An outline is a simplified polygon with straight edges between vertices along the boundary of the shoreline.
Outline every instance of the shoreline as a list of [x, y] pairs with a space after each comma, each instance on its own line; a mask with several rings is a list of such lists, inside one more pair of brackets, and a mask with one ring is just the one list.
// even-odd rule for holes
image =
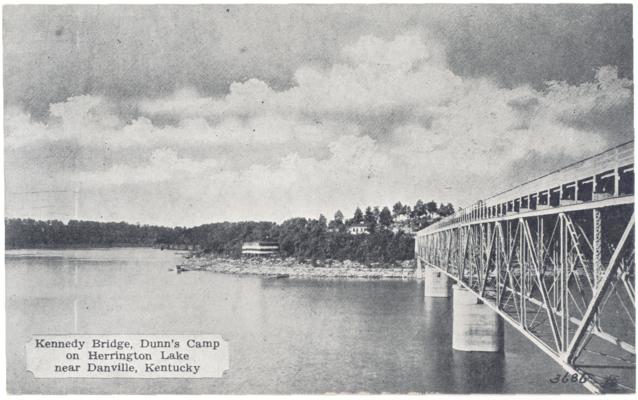
[[415, 279], [415, 260], [408, 260], [397, 262], [393, 264], [374, 263], [370, 266], [347, 260], [343, 261], [331, 260], [322, 265], [314, 266], [310, 264], [297, 261], [291, 258], [244, 258], [234, 259], [212, 255], [198, 256], [194, 255], [188, 258], [184, 258], [183, 264], [176, 266], [177, 272], [198, 271], [203, 271], [241, 275], [255, 275], [268, 276], [276, 278], [349, 278], [372, 279]]

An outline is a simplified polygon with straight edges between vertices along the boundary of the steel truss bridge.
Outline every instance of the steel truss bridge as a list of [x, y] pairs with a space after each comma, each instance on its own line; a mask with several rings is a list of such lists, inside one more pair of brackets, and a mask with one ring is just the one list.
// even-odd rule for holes
[[585, 387], [594, 393], [617, 392], [635, 392], [635, 293], [634, 146], [631, 141], [476, 203], [428, 227], [417, 234], [416, 252], [422, 263], [443, 273], [474, 294], [561, 366], [566, 372], [583, 378]]

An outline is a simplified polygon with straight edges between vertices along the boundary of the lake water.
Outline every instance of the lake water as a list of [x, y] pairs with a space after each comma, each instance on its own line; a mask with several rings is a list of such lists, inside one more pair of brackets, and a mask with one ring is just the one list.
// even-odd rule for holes
[[[452, 324], [452, 300], [424, 298], [422, 282], [403, 280], [276, 279], [254, 276], [238, 276], [201, 272], [174, 273], [168, 270], [182, 259], [178, 253], [151, 249], [9, 250], [6, 256], [7, 390], [11, 393], [191, 393], [243, 394], [248, 393], [431, 393], [586, 393], [578, 384], [552, 384], [548, 381], [563, 370], [510, 327], [506, 326], [506, 352], [502, 355], [453, 351], [451, 346]], [[25, 368], [25, 344], [33, 334], [73, 334], [221, 334], [230, 344], [230, 368], [221, 379], [36, 379]]]

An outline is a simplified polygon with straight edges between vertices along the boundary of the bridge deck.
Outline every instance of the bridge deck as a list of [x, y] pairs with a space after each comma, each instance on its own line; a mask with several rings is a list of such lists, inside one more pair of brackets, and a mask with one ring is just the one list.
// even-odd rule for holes
[[634, 142], [632, 141], [620, 145], [599, 154], [580, 161], [477, 202], [470, 206], [420, 231], [417, 235], [427, 234], [454, 226], [496, 218], [518, 218], [520, 214], [549, 210], [539, 214], [557, 213], [556, 208], [580, 204], [581, 208], [596, 208], [602, 205], [587, 205], [586, 203], [614, 199], [601, 204], [632, 204], [634, 189]]

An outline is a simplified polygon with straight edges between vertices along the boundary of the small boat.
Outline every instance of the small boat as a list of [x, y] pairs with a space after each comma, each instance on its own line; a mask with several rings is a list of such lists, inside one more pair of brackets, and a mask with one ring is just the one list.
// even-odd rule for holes
[[278, 279], [280, 279], [289, 278], [289, 274], [277, 274], [275, 278]]
[[176, 272], [179, 273], [189, 271], [189, 269], [181, 265], [177, 265], [176, 268]]

